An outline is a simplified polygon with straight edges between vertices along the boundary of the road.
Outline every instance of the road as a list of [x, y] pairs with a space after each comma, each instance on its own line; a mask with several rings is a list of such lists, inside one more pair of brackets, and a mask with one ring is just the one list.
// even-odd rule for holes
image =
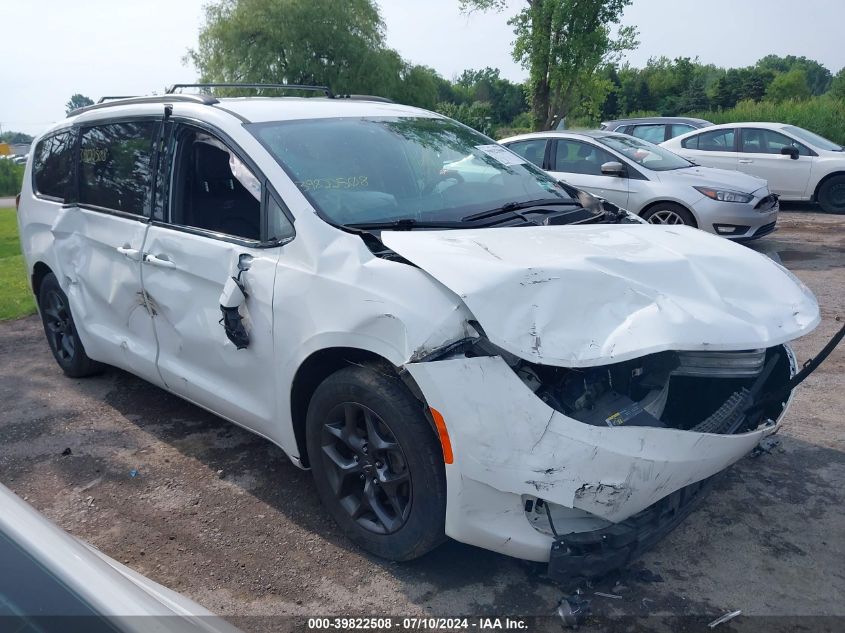
[[[542, 575], [542, 568], [451, 541], [420, 560], [405, 564], [387, 563], [362, 554], [341, 535], [317, 501], [309, 474], [296, 469], [276, 447], [122, 371], [110, 370], [100, 377], [74, 381], [63, 376], [50, 356], [36, 317], [0, 324], [0, 480], [65, 529], [140, 572], [226, 616], [246, 630], [270, 630], [286, 620], [241, 618], [245, 616], [353, 614], [392, 615], [550, 615], [564, 591]], [[845, 351], [841, 347], [799, 390], [780, 435], [781, 447], [755, 458], [746, 458], [726, 473], [698, 511], [630, 569], [593, 586], [580, 585], [596, 615], [584, 630], [625, 629], [624, 616], [647, 616], [636, 630], [695, 630], [725, 612], [741, 609], [744, 615], [724, 629], [768, 615], [767, 630], [790, 630], [795, 624], [783, 616], [845, 616]], [[794, 346], [801, 363], [813, 355], [836, 330], [835, 315], [845, 315], [845, 217], [806, 213], [783, 213], [779, 230], [752, 247], [784, 263], [815, 292], [822, 307], [822, 325]], [[620, 599], [595, 596], [595, 590], [622, 595]], [[561, 630], [551, 619], [548, 630]]]

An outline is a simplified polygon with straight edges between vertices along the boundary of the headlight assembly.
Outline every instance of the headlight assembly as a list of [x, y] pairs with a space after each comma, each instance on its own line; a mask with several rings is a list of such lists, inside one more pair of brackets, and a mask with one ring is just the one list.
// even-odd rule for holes
[[696, 186], [695, 189], [704, 195], [714, 200], [727, 202], [746, 203], [751, 202], [754, 195], [735, 191], [723, 189], [718, 189], [707, 187]]

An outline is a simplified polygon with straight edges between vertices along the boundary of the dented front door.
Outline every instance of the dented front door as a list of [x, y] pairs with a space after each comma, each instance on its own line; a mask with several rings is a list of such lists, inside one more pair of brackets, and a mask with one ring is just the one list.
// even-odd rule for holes
[[[170, 390], [227, 418], [266, 434], [266, 428], [275, 418], [272, 300], [276, 266], [281, 248], [251, 248], [220, 238], [201, 235], [154, 221], [150, 226], [145, 243], [142, 270], [143, 286], [154, 315], [153, 320], [159, 345], [158, 367], [162, 378]], [[239, 260], [250, 267], [241, 277], [247, 297], [239, 309], [250, 339], [248, 348], [240, 350], [228, 339], [221, 323], [220, 297], [227, 280], [238, 272]]]

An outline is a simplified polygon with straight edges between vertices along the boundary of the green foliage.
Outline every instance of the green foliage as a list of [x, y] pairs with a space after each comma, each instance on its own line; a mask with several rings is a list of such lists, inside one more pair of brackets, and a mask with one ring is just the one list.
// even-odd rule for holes
[[783, 74], [798, 70], [802, 71], [811, 94], [817, 96], [824, 94], [829, 88], [832, 78], [831, 72], [820, 63], [802, 56], [798, 57], [791, 55], [783, 57], [772, 54], [761, 58], [757, 63], [757, 68], [771, 71], [775, 74]]
[[0, 320], [4, 320], [22, 317], [35, 312], [35, 305], [27, 278], [26, 269], [19, 245], [16, 214], [14, 209], [0, 209]]
[[25, 143], [32, 143], [33, 137], [25, 133], [10, 131], [0, 133], [0, 143], [8, 143], [12, 144]]
[[835, 97], [845, 99], [845, 68], [842, 68], [833, 79], [831, 83], [829, 94]]
[[443, 115], [454, 119], [483, 133], [488, 134], [492, 133], [493, 119], [493, 113], [492, 108], [488, 102], [477, 102], [467, 104], [457, 104], [449, 102], [441, 102], [436, 105], [435, 110]]
[[[620, 27], [614, 38], [610, 27], [619, 24], [623, 11], [632, 0], [527, 0], [523, 7], [509, 22], [514, 28], [516, 38], [512, 55], [529, 71], [528, 85], [535, 129], [548, 129], [558, 120], [579, 109], [597, 114], [614, 85], [598, 71], [605, 65], [617, 62], [623, 52], [637, 47], [636, 32], [633, 27]], [[460, 0], [464, 10], [503, 10], [509, 4], [504, 0]]]
[[0, 196], [13, 196], [18, 194], [21, 190], [25, 166], [24, 164], [17, 164], [8, 159], [0, 159]]
[[807, 74], [802, 70], [797, 68], [778, 75], [773, 79], [766, 92], [766, 97], [768, 101], [779, 102], [791, 99], [806, 99], [810, 97], [811, 92], [807, 82]]
[[827, 94], [822, 96], [801, 100], [788, 100], [777, 103], [768, 101], [754, 102], [749, 100], [741, 102], [732, 108], [719, 111], [703, 111], [691, 114], [717, 123], [728, 123], [746, 121], [777, 122], [795, 125], [812, 131], [845, 146], [845, 100]]
[[87, 106], [94, 104], [94, 101], [88, 97], [78, 93], [75, 93], [66, 104], [66, 113], [68, 114], [74, 110]]

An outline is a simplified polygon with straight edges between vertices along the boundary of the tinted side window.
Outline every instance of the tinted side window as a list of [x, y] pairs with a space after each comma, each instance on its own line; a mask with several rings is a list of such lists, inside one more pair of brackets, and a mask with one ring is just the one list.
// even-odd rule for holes
[[[203, 131], [185, 127], [179, 131], [176, 140], [174, 175], [171, 194], [172, 203], [170, 221], [174, 224], [256, 241], [260, 239], [261, 229], [261, 203], [263, 188], [260, 181], [227, 145], [217, 138]], [[276, 222], [270, 229], [281, 234], [272, 237], [287, 238], [293, 227], [284, 227], [281, 217], [275, 216]]]
[[36, 145], [33, 165], [34, 187], [37, 194], [65, 201], [72, 181], [73, 169], [73, 153], [74, 135], [68, 131], [53, 135], [43, 139]]
[[531, 139], [533, 140], [519, 141], [508, 144], [507, 147], [530, 162], [543, 169], [543, 164], [545, 153], [547, 140], [543, 139]]
[[673, 138], [692, 131], [695, 129], [694, 127], [686, 124], [670, 124], [670, 134], [668, 138]]
[[83, 130], [81, 136], [79, 202], [143, 216], [148, 201], [155, 140], [159, 123], [154, 121], [142, 121], [101, 125]]
[[697, 149], [703, 151], [714, 151], [731, 152], [735, 151], [734, 139], [735, 133], [734, 129], [729, 129], [725, 130], [718, 130], [706, 132], [684, 140], [682, 146], [689, 149]]
[[749, 153], [780, 154], [783, 147], [794, 147], [798, 149], [800, 155], [810, 155], [808, 148], [788, 137], [780, 133], [767, 129], [745, 128], [742, 133], [742, 152]]
[[656, 144], [662, 143], [664, 141], [665, 131], [665, 125], [655, 125], [640, 125], [634, 126], [631, 135], [646, 141]]
[[606, 151], [587, 143], [566, 139], [558, 139], [555, 154], [554, 171], [580, 174], [601, 176], [601, 165], [607, 162], [619, 162], [619, 160]]

